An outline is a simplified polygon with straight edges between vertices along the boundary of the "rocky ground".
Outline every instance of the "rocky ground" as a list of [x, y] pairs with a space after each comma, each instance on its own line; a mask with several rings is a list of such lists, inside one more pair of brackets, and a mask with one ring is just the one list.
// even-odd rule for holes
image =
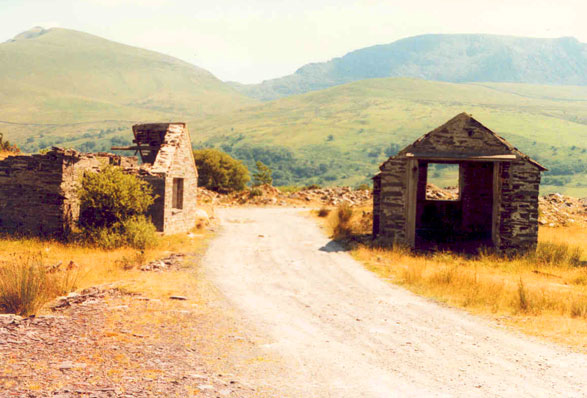
[[[213, 397], [236, 397], [253, 396], [254, 390], [241, 384], [234, 377], [211, 370], [198, 343], [204, 333], [206, 315], [201, 306], [185, 296], [171, 296], [165, 299], [154, 299], [130, 293], [113, 286], [104, 286], [87, 289], [56, 300], [50, 305], [51, 314], [27, 318], [10, 315], [0, 315], [0, 397], [96, 397], [183, 397], [190, 396]], [[150, 270], [174, 272], [176, 258], [166, 258], [161, 261], [166, 267], [150, 265]]]
[[583, 225], [587, 224], [587, 198], [578, 199], [556, 193], [548, 195], [539, 198], [539, 224], [554, 227], [558, 226]]

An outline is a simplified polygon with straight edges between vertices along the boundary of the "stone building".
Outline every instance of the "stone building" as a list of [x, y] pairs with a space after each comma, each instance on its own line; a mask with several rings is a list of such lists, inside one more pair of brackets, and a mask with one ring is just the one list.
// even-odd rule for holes
[[197, 183], [198, 175], [193, 154], [189, 132], [185, 123], [156, 123], [133, 125], [134, 145], [130, 147], [112, 147], [116, 150], [134, 150], [141, 156], [142, 164], [138, 171], [140, 176], [150, 183], [157, 197], [149, 212], [152, 221], [158, 230], [167, 234], [186, 232], [192, 229], [196, 222], [197, 192]]
[[184, 123], [133, 125], [136, 146], [128, 149], [136, 149], [140, 154], [143, 164], [139, 165], [137, 157], [129, 157], [103, 153], [83, 153], [70, 149], [54, 148], [45, 154], [10, 156], [0, 162], [0, 232], [49, 237], [64, 237], [75, 228], [79, 220], [80, 208], [76, 192], [85, 172], [98, 172], [106, 166], [111, 165], [122, 167], [126, 172], [135, 174], [152, 184], [157, 198], [149, 210], [149, 214], [158, 230], [166, 234], [189, 231], [195, 224], [195, 214], [197, 194], [197, 173], [191, 148], [189, 133]]
[[[384, 162], [380, 167], [381, 172], [374, 177], [373, 237], [385, 244], [399, 243], [417, 249], [443, 248], [465, 251], [474, 251], [481, 247], [492, 247], [504, 254], [522, 252], [535, 249], [538, 235], [538, 200], [541, 172], [546, 170], [543, 166], [531, 159], [466, 113], [461, 113], [443, 125], [428, 133]], [[429, 164], [458, 164], [459, 176], [458, 196], [455, 200], [433, 200], [426, 195]]]

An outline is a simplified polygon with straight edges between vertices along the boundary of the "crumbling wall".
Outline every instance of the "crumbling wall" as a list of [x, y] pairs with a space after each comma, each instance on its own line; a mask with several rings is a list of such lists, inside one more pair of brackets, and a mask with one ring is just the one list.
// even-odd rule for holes
[[54, 148], [46, 154], [25, 155], [9, 157], [0, 162], [0, 232], [47, 237], [64, 237], [75, 228], [79, 218], [80, 207], [77, 191], [84, 173], [98, 171], [109, 164], [120, 165], [136, 165], [136, 158], [126, 158], [109, 154], [85, 154], [70, 149]]
[[519, 160], [511, 163], [503, 163], [501, 167], [501, 198], [499, 212], [499, 238], [498, 247], [503, 253], [513, 254], [536, 249], [538, 236], [538, 205], [539, 187], [541, 176], [540, 170], [533, 164], [523, 160]]

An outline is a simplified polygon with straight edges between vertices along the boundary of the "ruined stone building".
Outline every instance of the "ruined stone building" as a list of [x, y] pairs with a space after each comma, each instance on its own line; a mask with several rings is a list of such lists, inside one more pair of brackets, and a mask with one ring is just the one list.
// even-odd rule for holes
[[[419, 249], [440, 248], [469, 251], [473, 251], [481, 247], [492, 247], [505, 254], [532, 250], [536, 247], [538, 231], [538, 200], [541, 172], [547, 170], [466, 113], [462, 113], [441, 126], [423, 136], [380, 165], [381, 172], [374, 177], [373, 236], [384, 244], [398, 243]], [[432, 163], [457, 164], [459, 171], [459, 185], [457, 200], [433, 200], [426, 195], [428, 167]]]
[[194, 225], [197, 194], [197, 172], [193, 157], [189, 133], [184, 123], [133, 125], [136, 146], [129, 148], [139, 151], [143, 164], [139, 164], [137, 157], [129, 157], [103, 153], [83, 153], [70, 149], [54, 148], [45, 154], [10, 156], [0, 162], [0, 232], [49, 237], [64, 237], [75, 228], [79, 220], [80, 208], [76, 192], [85, 172], [98, 172], [108, 165], [123, 167], [126, 172], [136, 174], [150, 183], [158, 196], [149, 210], [149, 214], [158, 231], [168, 234], [189, 231]]

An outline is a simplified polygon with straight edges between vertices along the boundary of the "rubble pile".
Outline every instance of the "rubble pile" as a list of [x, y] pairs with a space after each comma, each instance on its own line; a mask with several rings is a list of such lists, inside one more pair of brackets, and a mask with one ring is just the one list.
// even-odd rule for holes
[[177, 270], [181, 268], [183, 257], [184, 259], [185, 255], [180, 253], [176, 253], [164, 258], [152, 261], [139, 267], [140, 271], [152, 271], [159, 272], [173, 270]]
[[202, 187], [198, 187], [197, 189], [197, 193], [198, 201], [202, 203], [213, 204], [214, 204], [218, 203], [223, 196], [226, 196], [213, 191], [207, 189]]
[[562, 195], [558, 193], [554, 193], [539, 198], [539, 219], [538, 221], [540, 225], [546, 225], [551, 227], [562, 226], [566, 226], [576, 224], [582, 225], [587, 224], [587, 198], [579, 199]]
[[440, 188], [433, 184], [427, 184], [426, 191], [426, 198], [432, 200], [458, 200], [458, 187], [452, 187]]
[[51, 310], [55, 311], [70, 307], [73, 305], [88, 305], [97, 303], [102, 300], [107, 296], [118, 296], [129, 293], [124, 293], [117, 288], [111, 288], [113, 287], [105, 288], [97, 286], [84, 289], [80, 292], [72, 292], [65, 296], [56, 298], [50, 305]]
[[288, 196], [291, 199], [298, 199], [309, 202], [320, 202], [325, 205], [330, 205], [335, 206], [339, 204], [346, 203], [352, 206], [367, 204], [372, 198], [372, 192], [369, 190], [354, 190], [349, 187], [332, 187], [327, 188], [303, 190], [293, 193]]
[[250, 189], [226, 195], [221, 194], [202, 188], [197, 189], [201, 199], [205, 203], [224, 205], [256, 205], [279, 206], [336, 206], [343, 203], [346, 203], [352, 206], [360, 206], [369, 205], [372, 198], [372, 192], [369, 190], [354, 190], [349, 187], [336, 187], [304, 189], [294, 192], [286, 192], [282, 191], [278, 188], [268, 185], [264, 185]]

